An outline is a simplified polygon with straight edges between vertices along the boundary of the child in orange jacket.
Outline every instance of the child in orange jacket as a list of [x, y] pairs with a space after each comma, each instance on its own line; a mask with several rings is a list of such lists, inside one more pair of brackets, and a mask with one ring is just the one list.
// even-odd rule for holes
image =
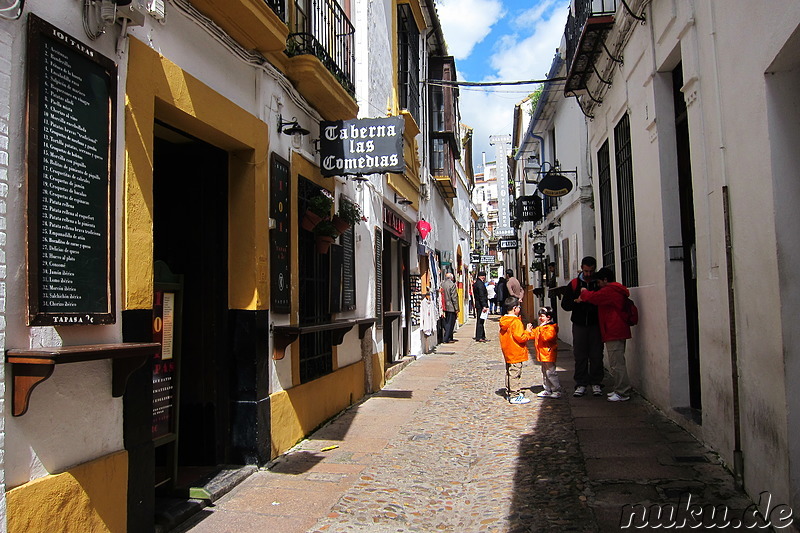
[[523, 395], [520, 386], [522, 369], [524, 361], [528, 360], [529, 356], [526, 342], [533, 338], [532, 334], [533, 326], [529, 323], [525, 328], [520, 318], [521, 309], [519, 301], [516, 297], [505, 298], [504, 305], [506, 314], [500, 318], [500, 344], [506, 364], [506, 386], [509, 404], [525, 404], [531, 401]]
[[538, 326], [533, 332], [536, 351], [536, 359], [540, 363], [544, 390], [536, 394], [540, 398], [560, 398], [562, 394], [560, 383], [556, 368], [558, 333], [558, 326], [553, 320], [553, 310], [549, 307], [543, 307], [538, 312]]

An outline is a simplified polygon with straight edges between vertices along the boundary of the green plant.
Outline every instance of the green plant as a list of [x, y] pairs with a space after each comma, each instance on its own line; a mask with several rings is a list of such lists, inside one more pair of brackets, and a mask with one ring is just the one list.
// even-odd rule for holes
[[315, 226], [313, 233], [317, 236], [325, 236], [335, 238], [339, 237], [339, 231], [335, 227], [332, 222], [328, 220], [324, 220]]
[[346, 220], [351, 225], [355, 225], [360, 223], [363, 215], [360, 206], [354, 202], [340, 198], [339, 209], [337, 216], [342, 219]]
[[322, 193], [309, 199], [308, 204], [308, 209], [319, 216], [324, 218], [329, 216], [333, 203], [333, 199], [328, 195]]

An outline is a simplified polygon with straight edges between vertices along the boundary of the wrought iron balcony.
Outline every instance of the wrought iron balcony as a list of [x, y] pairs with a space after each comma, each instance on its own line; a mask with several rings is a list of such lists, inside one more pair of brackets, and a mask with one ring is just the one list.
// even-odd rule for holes
[[341, 7], [333, 0], [298, 0], [293, 3], [293, 12], [291, 31], [288, 37], [286, 54], [290, 57], [301, 55], [312, 55], [318, 58], [325, 67], [351, 96], [355, 96], [354, 71], [354, 27]]
[[286, 17], [285, 0], [264, 0], [264, 1], [280, 19], [281, 21], [286, 22]]
[[587, 88], [587, 82], [593, 73], [597, 74], [596, 63], [603, 50], [607, 52], [605, 40], [614, 23], [619, 0], [575, 0], [575, 12], [570, 12], [565, 30], [565, 35], [567, 50], [568, 75], [564, 90], [566, 94], [573, 93]]

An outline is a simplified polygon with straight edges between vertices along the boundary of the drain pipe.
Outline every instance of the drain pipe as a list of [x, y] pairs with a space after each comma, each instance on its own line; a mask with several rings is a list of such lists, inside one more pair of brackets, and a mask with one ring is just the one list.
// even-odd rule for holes
[[[722, 187], [722, 195], [724, 218], [726, 267], [730, 345], [731, 381], [731, 387], [733, 406], [733, 424], [734, 438], [733, 461], [735, 482], [740, 487], [744, 487], [744, 465], [743, 452], [741, 446], [741, 419], [737, 337], [736, 306], [734, 282], [730, 203], [727, 179], [726, 149], [721, 101], [721, 97], [716, 99], [718, 126], [720, 138], [720, 151]], [[712, 2], [708, 2], [708, 8], [711, 26], [711, 33], [712, 55], [714, 63], [714, 75], [717, 94], [721, 95], [720, 89], [719, 62], [715, 11]]]

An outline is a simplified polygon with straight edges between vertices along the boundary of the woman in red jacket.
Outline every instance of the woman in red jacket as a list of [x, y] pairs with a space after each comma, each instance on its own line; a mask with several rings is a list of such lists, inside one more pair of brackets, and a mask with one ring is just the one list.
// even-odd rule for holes
[[631, 387], [626, 369], [625, 354], [626, 339], [631, 338], [631, 330], [623, 314], [623, 308], [626, 300], [630, 293], [628, 289], [621, 284], [616, 282], [613, 270], [604, 267], [596, 272], [594, 276], [598, 283], [599, 290], [593, 292], [583, 289], [577, 301], [587, 302], [597, 306], [601, 337], [605, 345], [609, 366], [614, 382], [613, 390], [608, 396], [608, 401], [617, 402], [630, 400]]

